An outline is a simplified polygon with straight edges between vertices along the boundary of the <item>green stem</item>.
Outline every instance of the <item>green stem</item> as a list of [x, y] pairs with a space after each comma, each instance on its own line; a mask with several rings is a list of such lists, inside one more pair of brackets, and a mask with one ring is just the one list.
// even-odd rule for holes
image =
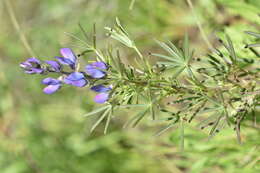
[[192, 0], [186, 0], [191, 10], [196, 21], [198, 27], [201, 33], [203, 39], [207, 45], [210, 50], [214, 50], [213, 46], [211, 44], [208, 39], [204, 30], [202, 27], [202, 26], [198, 18], [194, 9], [193, 4], [191, 1]]

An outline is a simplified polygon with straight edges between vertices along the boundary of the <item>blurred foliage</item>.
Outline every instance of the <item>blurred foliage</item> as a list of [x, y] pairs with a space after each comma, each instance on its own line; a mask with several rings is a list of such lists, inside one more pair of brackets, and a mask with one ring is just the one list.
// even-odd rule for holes
[[[89, 33], [94, 22], [97, 26], [98, 40], [106, 39], [103, 28], [112, 24], [115, 18], [119, 17], [144, 52], [148, 52], [158, 48], [152, 38], [169, 39], [174, 42], [178, 42], [187, 31], [198, 54], [203, 54], [207, 49], [202, 39], [193, 16], [184, 0], [136, 0], [132, 10], [128, 10], [132, 0], [46, 0], [42, 1], [36, 0], [19, 1], [15, 0], [10, 1], [21, 30], [17, 31], [14, 26], [4, 0], [0, 2], [0, 15], [1, 19], [0, 38], [0, 173], [27, 173], [31, 172], [42, 173], [86, 172], [95, 173], [142, 173], [147, 172], [151, 173], [164, 172], [178, 173], [185, 172], [201, 172], [255, 173], [260, 171], [259, 162], [260, 157], [259, 144], [260, 139], [259, 128], [243, 127], [242, 136], [244, 144], [240, 146], [236, 141], [235, 134], [229, 130], [223, 131], [212, 140], [207, 141], [207, 135], [202, 131], [188, 126], [185, 130], [185, 152], [179, 152], [178, 144], [179, 142], [178, 127], [172, 128], [172, 132], [156, 138], [151, 135], [158, 129], [147, 124], [133, 129], [121, 130], [124, 116], [112, 121], [112, 126], [107, 135], [103, 135], [102, 128], [96, 130], [93, 134], [89, 134], [90, 126], [95, 118], [86, 119], [81, 115], [93, 109], [92, 95], [80, 89], [65, 89], [54, 96], [47, 96], [42, 93], [39, 83], [40, 79], [36, 76], [32, 77], [23, 74], [18, 67], [19, 63], [31, 55], [27, 52], [23, 44], [19, 39], [21, 32], [25, 34], [34, 53], [40, 58], [51, 57], [58, 54], [58, 48], [69, 46], [78, 51], [82, 50], [80, 43], [63, 32], [72, 33], [82, 38], [78, 25], [79, 21]], [[215, 33], [220, 36], [225, 32], [230, 35], [236, 47], [243, 47], [242, 43], [255, 43], [255, 39], [242, 32], [247, 31], [258, 32], [260, 20], [258, 16], [260, 5], [260, 1], [252, 0], [194, 0], [195, 10], [205, 29], [206, 33]], [[215, 44], [214, 34], [208, 34], [211, 41]], [[237, 53], [244, 56], [254, 56], [242, 51]], [[131, 57], [131, 52], [125, 52], [125, 57]], [[121, 113], [122, 115], [131, 114], [130, 111]], [[99, 46], [104, 46], [102, 41], [98, 41]]]

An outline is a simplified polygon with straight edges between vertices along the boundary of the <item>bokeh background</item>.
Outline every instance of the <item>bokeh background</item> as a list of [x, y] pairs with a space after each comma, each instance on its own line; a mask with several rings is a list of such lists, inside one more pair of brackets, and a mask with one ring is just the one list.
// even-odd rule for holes
[[[135, 128], [122, 128], [124, 122], [136, 111], [132, 110], [126, 110], [113, 119], [108, 134], [103, 135], [103, 124], [90, 135], [90, 128], [97, 117], [86, 118], [81, 116], [99, 106], [92, 102], [93, 95], [85, 89], [78, 89], [67, 87], [52, 96], [42, 94], [41, 76], [25, 75], [19, 67], [19, 63], [32, 56], [45, 59], [58, 55], [60, 47], [70, 47], [79, 52], [84, 49], [80, 42], [70, 37], [68, 33], [84, 39], [78, 26], [79, 22], [91, 35], [93, 23], [96, 23], [99, 47], [104, 47], [107, 39], [104, 29], [105, 26], [113, 26], [116, 16], [120, 19], [142, 52], [152, 52], [158, 48], [153, 39], [168, 40], [178, 43], [186, 32], [190, 35], [192, 46], [196, 51], [197, 55], [205, 54], [207, 49], [195, 21], [200, 21], [210, 41], [214, 44], [214, 34], [229, 33], [237, 48], [242, 48], [249, 38], [242, 32], [247, 30], [259, 31], [260, 20], [258, 16], [260, 11], [260, 1], [256, 0], [193, 0], [194, 10], [197, 15], [197, 20], [185, 0], [137, 0], [131, 5], [131, 0], [0, 0], [0, 173], [189, 173], [206, 173], [210, 172], [219, 173], [255, 173], [260, 172], [260, 154], [259, 147], [260, 141], [259, 128], [242, 127], [243, 146], [237, 143], [234, 131], [230, 130], [223, 130], [219, 135], [208, 141], [206, 132], [192, 126], [187, 126], [185, 130], [185, 151], [181, 152], [179, 146], [178, 127], [174, 128], [159, 137], [153, 137], [154, 133], [164, 125], [153, 123], [143, 123]], [[134, 53], [128, 50], [124, 52], [124, 57], [130, 61]], [[239, 54], [246, 54], [242, 50]]]

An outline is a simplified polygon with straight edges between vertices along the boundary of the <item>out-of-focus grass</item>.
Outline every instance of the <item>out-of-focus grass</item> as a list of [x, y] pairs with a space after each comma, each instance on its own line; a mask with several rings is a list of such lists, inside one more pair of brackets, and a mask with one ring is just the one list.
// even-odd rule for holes
[[[236, 142], [234, 134], [230, 131], [224, 131], [209, 142], [206, 141], [207, 135], [197, 129], [187, 127], [185, 145], [185, 152], [179, 153], [178, 140], [178, 127], [159, 138], [151, 137], [155, 127], [146, 126], [134, 129], [121, 130], [122, 122], [118, 119], [113, 120], [109, 134], [103, 136], [101, 128], [90, 135], [89, 130], [95, 118], [87, 119], [81, 116], [95, 107], [92, 101], [93, 96], [84, 89], [77, 89], [70, 87], [65, 87], [57, 93], [51, 96], [46, 96], [41, 91], [43, 86], [39, 83], [43, 77], [24, 75], [17, 65], [30, 56], [19, 38], [19, 32], [23, 32], [33, 51], [39, 58], [46, 59], [56, 56], [60, 47], [72, 47], [77, 52], [82, 50], [82, 44], [68, 36], [64, 32], [72, 33], [79, 37], [83, 38], [78, 27], [79, 21], [90, 34], [93, 22], [97, 24], [98, 40], [98, 46], [103, 47], [106, 40], [103, 27], [113, 24], [115, 17], [119, 17], [141, 49], [145, 52], [157, 49], [152, 38], [169, 39], [175, 42], [179, 41], [186, 31], [191, 35], [194, 48], [202, 47], [197, 54], [203, 53], [206, 48], [202, 40], [193, 17], [185, 1], [163, 0], [136, 0], [133, 10], [129, 10], [130, 0], [54, 0], [30, 0], [24, 1], [12, 0], [11, 3], [21, 30], [17, 31], [14, 26], [4, 3], [0, 2], [1, 25], [0, 32], [0, 173], [27, 173], [31, 172], [44, 173], [84, 172], [95, 173], [127, 173], [200, 172], [259, 172], [259, 131], [250, 128], [243, 130], [245, 144], [241, 146]], [[241, 9], [246, 8], [252, 16], [259, 5], [256, 1], [252, 0], [245, 5], [244, 1], [239, 1], [239, 7], [235, 6], [233, 1], [212, 0], [197, 0], [194, 5], [206, 33], [225, 30], [236, 40], [242, 42], [247, 39], [237, 34], [247, 28], [254, 30], [253, 23], [257, 23], [253, 17], [245, 16]], [[129, 60], [133, 56], [131, 52], [123, 52]], [[242, 15], [239, 19], [233, 17], [236, 15]], [[209, 35], [211, 41], [213, 36]]]

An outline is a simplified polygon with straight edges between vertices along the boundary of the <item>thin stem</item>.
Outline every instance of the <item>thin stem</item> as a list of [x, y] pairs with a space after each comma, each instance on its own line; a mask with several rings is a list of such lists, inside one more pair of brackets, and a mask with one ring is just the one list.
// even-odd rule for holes
[[191, 0], [186, 0], [189, 6], [189, 7], [191, 10], [196, 21], [198, 27], [201, 33], [203, 39], [207, 45], [210, 50], [214, 50], [214, 49], [207, 37], [205, 32], [204, 29], [203, 29], [201, 24], [197, 16], [192, 3]]
[[143, 59], [143, 56], [140, 52], [136, 46], [133, 47], [134, 49], [137, 53], [140, 58]]
[[129, 10], [132, 10], [134, 6], [136, 0], [132, 0], [129, 7]]
[[21, 41], [26, 49], [30, 55], [30, 56], [35, 57], [35, 54], [32, 49], [28, 42], [28, 41], [25, 36], [21, 29], [21, 28], [18, 22], [12, 6], [10, 2], [10, 0], [4, 0], [4, 2], [7, 8], [7, 11], [11, 19], [11, 21], [14, 27], [18, 33]]
[[93, 27], [93, 46], [95, 50], [96, 48], [96, 24], [94, 22]]

